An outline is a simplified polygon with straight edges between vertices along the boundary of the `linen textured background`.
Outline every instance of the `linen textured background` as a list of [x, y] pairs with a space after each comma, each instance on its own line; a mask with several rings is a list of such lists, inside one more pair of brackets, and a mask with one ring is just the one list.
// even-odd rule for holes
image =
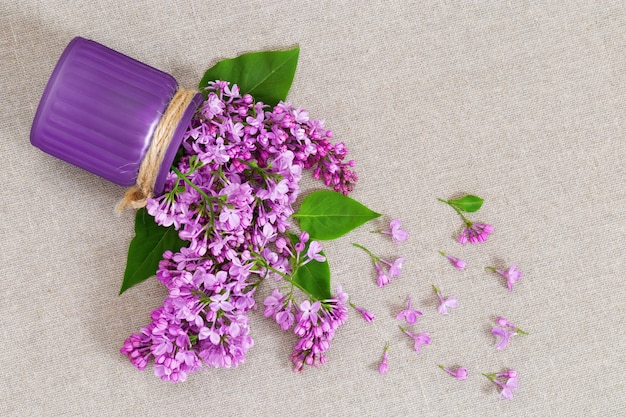
[[[288, 416], [575, 416], [626, 415], [626, 304], [626, 168], [626, 7], [624, 1], [370, 1], [83, 1], [0, 0], [0, 225], [2, 270], [0, 274], [0, 416], [242, 416], [265, 415]], [[301, 47], [299, 63], [289, 100], [322, 120], [349, 149], [361, 179], [352, 196], [385, 216], [324, 247], [331, 264], [333, 287], [341, 283], [354, 302], [375, 312], [378, 320], [368, 325], [354, 313], [334, 339], [326, 366], [293, 375], [288, 357], [296, 339], [256, 312], [251, 323], [255, 344], [241, 368], [202, 371], [182, 384], [169, 384], [136, 369], [118, 351], [126, 337], [148, 323], [150, 311], [161, 304], [166, 291], [154, 278], [118, 296], [128, 244], [133, 234], [134, 212], [113, 213], [124, 189], [47, 155], [30, 145], [28, 132], [43, 89], [64, 47], [75, 35], [92, 39], [173, 75], [183, 86], [194, 87], [205, 70], [219, 60], [252, 51]], [[486, 244], [462, 247], [454, 239], [462, 224], [455, 213], [436, 198], [454, 198], [468, 192], [485, 198], [484, 208], [471, 218], [494, 224], [495, 232]], [[424, 314], [416, 329], [430, 332], [434, 342], [417, 355], [393, 318], [410, 294]], [[371, 260], [350, 243], [362, 243], [384, 256], [406, 256], [402, 276], [383, 289], [377, 288]], [[498, 400], [496, 388], [479, 373], [503, 371], [510, 366], [520, 373], [520, 388], [513, 401]], [[497, 315], [503, 315], [531, 334], [515, 338], [507, 350], [498, 353], [489, 330]], [[398, 217], [410, 232], [410, 240], [398, 246], [369, 232]], [[517, 262], [524, 275], [511, 294], [497, 275], [484, 272], [484, 265], [504, 267]], [[461, 305], [448, 316], [438, 316], [431, 283], [459, 299]], [[467, 366], [471, 377], [460, 383], [438, 369], [437, 364]], [[440, 249], [462, 258], [470, 265], [465, 272], [455, 271], [436, 251]], [[386, 341], [391, 341], [389, 374], [379, 375], [376, 370]], [[305, 192], [321, 185], [306, 181]]]

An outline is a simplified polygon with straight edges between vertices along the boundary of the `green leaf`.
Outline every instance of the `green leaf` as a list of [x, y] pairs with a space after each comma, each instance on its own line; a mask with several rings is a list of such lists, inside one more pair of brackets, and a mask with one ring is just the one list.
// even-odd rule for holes
[[345, 234], [371, 220], [380, 216], [380, 214], [373, 211], [362, 204], [340, 193], [326, 190], [321, 190], [310, 193], [303, 201], [299, 211], [292, 216], [297, 219], [301, 228], [309, 233], [311, 239], [318, 240], [329, 240], [337, 238]]
[[[302, 290], [314, 300], [326, 300], [331, 298], [330, 281], [330, 268], [327, 260], [320, 262], [313, 260], [306, 264], [298, 267], [292, 276], [292, 283]], [[299, 241], [299, 237], [293, 234], [289, 233], [290, 240], [294, 245]], [[304, 249], [303, 254], [307, 252], [309, 245], [312, 240], [309, 240]], [[323, 251], [319, 254], [325, 256]]]
[[144, 208], [137, 210], [135, 221], [135, 236], [132, 240], [129, 247], [127, 262], [122, 285], [119, 295], [129, 288], [147, 279], [155, 274], [163, 254], [166, 250], [177, 251], [187, 243], [182, 240], [178, 237], [178, 232], [172, 227], [165, 227], [159, 226]]
[[198, 85], [202, 93], [210, 81], [222, 80], [238, 84], [242, 94], [248, 93], [252, 95], [256, 101], [261, 101], [274, 107], [280, 100], [285, 100], [292, 83], [297, 65], [300, 49], [298, 47], [283, 51], [270, 51], [247, 53], [234, 58], [222, 60], [206, 72]]
[[481, 207], [483, 203], [483, 199], [477, 196], [473, 195], [467, 195], [459, 199], [446, 201], [450, 204], [465, 212], [474, 212], [478, 211]]

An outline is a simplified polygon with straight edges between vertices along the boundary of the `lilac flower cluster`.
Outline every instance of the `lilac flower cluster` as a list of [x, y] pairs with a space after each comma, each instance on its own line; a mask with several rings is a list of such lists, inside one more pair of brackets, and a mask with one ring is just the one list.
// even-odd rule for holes
[[466, 227], [464, 227], [461, 233], [458, 238], [459, 243], [463, 245], [470, 243], [472, 244], [485, 242], [494, 229], [492, 225], [483, 223], [473, 222], [466, 222]]
[[[358, 176], [351, 170], [354, 161], [344, 161], [347, 151], [344, 143], [331, 144], [332, 132], [324, 128], [321, 121], [310, 119], [307, 111], [282, 102], [272, 108], [246, 94], [241, 96], [238, 86], [222, 81], [209, 82], [206, 99], [193, 118], [183, 140], [178, 161], [166, 178], [165, 194], [157, 198], [148, 199], [146, 209], [159, 225], [176, 228], [180, 238], [190, 243], [177, 253], [165, 252], [156, 276], [167, 288], [168, 294], [162, 305], [151, 314], [151, 323], [126, 339], [121, 350], [137, 368], [144, 369], [153, 358], [155, 374], [162, 379], [174, 382], [184, 381], [188, 375], [204, 366], [235, 367], [244, 362], [246, 352], [254, 344], [250, 337], [248, 312], [256, 307], [254, 296], [258, 284], [267, 277], [286, 280], [294, 288], [290, 277], [294, 270], [308, 262], [324, 260], [319, 242], [308, 242], [308, 235], [301, 235], [299, 243], [292, 245], [288, 236], [289, 218], [294, 212], [292, 205], [299, 194], [299, 183], [304, 169], [309, 169], [328, 186], [345, 194], [352, 190]], [[276, 291], [265, 301], [267, 315], [272, 316], [284, 330], [295, 324], [294, 332], [301, 338], [291, 355], [296, 369], [302, 369], [304, 364], [318, 365], [326, 361], [325, 352], [337, 328], [345, 322], [347, 297], [341, 292], [332, 300], [307, 300], [295, 305], [292, 292], [286, 297]]]

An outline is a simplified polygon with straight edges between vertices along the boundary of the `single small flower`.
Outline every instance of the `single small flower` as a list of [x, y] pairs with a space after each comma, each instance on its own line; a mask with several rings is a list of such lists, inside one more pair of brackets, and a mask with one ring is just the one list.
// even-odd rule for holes
[[424, 332], [417, 334], [412, 333], [405, 328], [401, 326], [399, 326], [402, 331], [409, 336], [414, 340], [414, 349], [417, 353], [421, 353], [421, 347], [424, 345], [431, 345], [431, 339], [428, 332]]
[[464, 270], [465, 269], [467, 265], [465, 261], [448, 255], [442, 251], [439, 251], [440, 254], [448, 259], [456, 269], [460, 270]]
[[438, 365], [441, 369], [445, 371], [449, 374], [453, 376], [458, 380], [464, 380], [468, 378], [468, 372], [467, 368], [463, 367], [460, 367], [455, 370], [453, 370], [449, 368], [447, 368], [442, 365]]
[[401, 228], [401, 220], [395, 219], [390, 222], [390, 230], [386, 230], [380, 231], [380, 233], [390, 235], [392, 239], [396, 244], [405, 241], [408, 237], [408, 232]]
[[486, 377], [500, 387], [501, 389], [499, 396], [506, 399], [511, 400], [513, 399], [513, 392], [518, 389], [518, 372], [510, 368], [507, 372], [502, 373], [482, 374]]
[[388, 358], [389, 342], [387, 342], [385, 346], [383, 357], [381, 363], [379, 364], [378, 371], [380, 374], [384, 374], [388, 372]]
[[443, 315], [448, 315], [448, 309], [458, 307], [458, 300], [454, 296], [444, 297], [443, 296], [440, 291], [437, 287], [433, 285], [433, 288], [439, 300], [440, 304], [438, 308], [438, 312]]
[[390, 283], [390, 278], [388, 274], [377, 264], [379, 263], [375, 263], [374, 265], [377, 271], [377, 286], [382, 287]]
[[498, 326], [494, 327], [490, 332], [498, 338], [498, 343], [496, 347], [497, 350], [501, 350], [505, 349], [508, 345], [512, 336], [522, 334], [527, 335], [528, 333], [522, 330], [518, 327], [514, 325], [504, 317], [498, 317], [496, 321]]
[[409, 324], [415, 324], [417, 320], [418, 316], [424, 315], [421, 311], [416, 310], [412, 308], [412, 300], [410, 296], [407, 296], [407, 308], [403, 310], [396, 315], [396, 320], [401, 320], [405, 319]]
[[362, 315], [363, 319], [367, 322], [373, 322], [375, 319], [375, 315], [369, 311], [365, 309], [355, 305], [354, 303], [350, 302], [349, 304], [358, 312]]
[[502, 276], [507, 280], [507, 284], [509, 291], [513, 291], [513, 284], [521, 279], [522, 273], [521, 271], [517, 269], [517, 265], [513, 263], [508, 270], [500, 270], [493, 267], [486, 267], [486, 269], [496, 272]]
[[498, 342], [496, 348], [498, 350], [504, 350], [508, 345], [512, 336], [517, 334], [504, 327], [494, 327], [490, 332], [498, 338]]
[[384, 261], [386, 260], [381, 259], [381, 261], [389, 266], [389, 277], [391, 278], [395, 278], [400, 276], [401, 271], [404, 261], [404, 257], [399, 257], [401, 258], [398, 258], [392, 262]]

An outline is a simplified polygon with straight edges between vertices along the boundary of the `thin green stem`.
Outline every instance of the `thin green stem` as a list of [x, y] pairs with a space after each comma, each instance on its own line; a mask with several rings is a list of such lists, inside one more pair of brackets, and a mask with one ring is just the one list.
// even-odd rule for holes
[[210, 197], [202, 190], [198, 187], [184, 174], [179, 170], [175, 167], [172, 167], [172, 170], [175, 172], [179, 179], [181, 179], [191, 186], [194, 189], [200, 193], [201, 195], [207, 202], [215, 200], [217, 198], [211, 197]]
[[358, 243], [353, 243], [353, 247], [354, 246], [363, 250], [367, 253], [369, 254], [369, 255], [375, 264], [377, 262], [381, 259], [380, 258], [376, 256], [369, 250], [361, 245], [357, 244]]
[[447, 200], [443, 200], [445, 199], [438, 198], [438, 202], [439, 201], [443, 202], [453, 208], [457, 213], [463, 220], [467, 227], [470, 228], [472, 227], [473, 223], [463, 215], [460, 209], [453, 204], [452, 204]]

